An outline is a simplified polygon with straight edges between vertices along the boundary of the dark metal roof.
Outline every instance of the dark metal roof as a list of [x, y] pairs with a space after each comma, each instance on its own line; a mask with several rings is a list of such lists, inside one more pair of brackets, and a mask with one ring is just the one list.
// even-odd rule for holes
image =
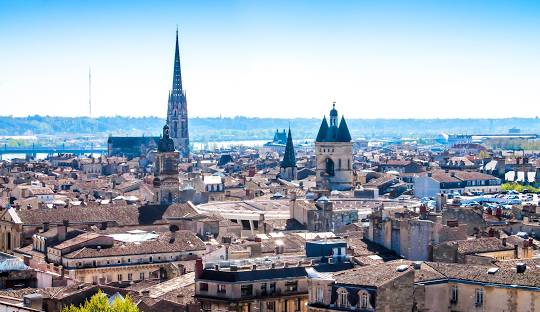
[[205, 269], [200, 278], [202, 280], [207, 280], [225, 282], [232, 282], [230, 283], [238, 282], [262, 280], [266, 280], [284, 278], [296, 278], [307, 277], [306, 267], [289, 267], [287, 268], [281, 268], [257, 270], [237, 271]]

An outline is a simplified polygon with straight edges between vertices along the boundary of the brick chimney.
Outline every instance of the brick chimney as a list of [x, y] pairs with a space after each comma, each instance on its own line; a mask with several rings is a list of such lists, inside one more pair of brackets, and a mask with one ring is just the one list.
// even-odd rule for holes
[[65, 241], [66, 238], [67, 228], [69, 225], [69, 221], [67, 220], [63, 220], [61, 224], [57, 226], [57, 238], [59, 242], [61, 242]]
[[201, 277], [204, 269], [203, 264], [202, 258], [197, 258], [195, 264], [195, 269], [194, 267], [195, 275], [195, 279], [197, 279]]

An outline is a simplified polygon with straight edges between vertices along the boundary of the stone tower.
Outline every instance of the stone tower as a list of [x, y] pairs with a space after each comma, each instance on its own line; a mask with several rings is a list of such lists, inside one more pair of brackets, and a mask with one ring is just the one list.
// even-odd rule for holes
[[353, 162], [352, 144], [350, 132], [343, 116], [338, 126], [338, 113], [335, 107], [335, 101], [330, 112], [330, 124], [324, 116], [315, 141], [316, 165], [316, 181], [317, 187], [321, 189], [340, 190], [346, 190], [352, 188], [353, 174], [352, 168]]
[[171, 138], [169, 134], [169, 128], [166, 124], [163, 129], [163, 133], [158, 144], [158, 151], [156, 156], [154, 186], [158, 188], [157, 197], [157, 202], [161, 204], [171, 204], [179, 201], [179, 186], [178, 167], [179, 153], [175, 151], [174, 141]]
[[283, 159], [280, 165], [280, 177], [284, 179], [289, 181], [297, 179], [297, 173], [296, 158], [292, 138], [291, 131], [289, 127], [286, 143], [285, 151]]
[[189, 157], [189, 143], [188, 120], [186, 94], [184, 89], [183, 91], [180, 62], [179, 51], [178, 29], [176, 32], [176, 41], [174, 61], [173, 80], [172, 90], [169, 93], [168, 104], [167, 121], [170, 131], [170, 137], [174, 143], [175, 149], [179, 151], [182, 157]]

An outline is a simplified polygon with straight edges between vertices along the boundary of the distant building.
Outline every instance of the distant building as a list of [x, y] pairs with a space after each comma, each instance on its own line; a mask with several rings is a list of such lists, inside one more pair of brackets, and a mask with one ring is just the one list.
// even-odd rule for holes
[[316, 183], [318, 188], [343, 190], [351, 188], [353, 183], [353, 174], [352, 167], [353, 163], [352, 154], [352, 145], [350, 132], [343, 116], [338, 126], [338, 113], [335, 107], [335, 101], [330, 112], [330, 121], [329, 125], [325, 117], [324, 117], [317, 135], [315, 143], [316, 163]]
[[495, 193], [501, 190], [501, 179], [484, 173], [469, 171], [458, 171], [454, 170], [448, 171], [438, 170], [434, 170], [421, 175], [415, 178], [414, 183], [414, 188], [415, 196], [420, 197], [435, 197], [438, 193], [446, 194], [470, 192]]
[[108, 156], [122, 156], [126, 157], [130, 159], [138, 157], [146, 157], [149, 152], [156, 150], [159, 137], [122, 137], [110, 136], [107, 141], [108, 147]]
[[287, 134], [285, 129], [284, 128], [281, 132], [277, 128], [274, 134], [273, 140], [264, 144], [264, 148], [271, 151], [280, 152], [278, 153], [284, 152], [287, 139]]
[[[189, 156], [189, 143], [188, 120], [186, 94], [182, 87], [181, 71], [180, 64], [178, 34], [178, 30], [176, 33], [176, 41], [174, 61], [173, 86], [168, 98], [167, 122], [170, 132], [170, 136], [174, 143], [175, 149], [178, 150], [183, 157]], [[159, 137], [120, 137], [111, 136], [108, 140], [108, 156], [124, 156], [130, 159], [137, 157], [147, 156], [150, 151], [156, 150]]]
[[291, 131], [289, 127], [284, 156], [282, 161], [280, 165], [280, 177], [287, 180], [295, 180], [297, 177], [297, 173], [296, 158], [292, 138]]

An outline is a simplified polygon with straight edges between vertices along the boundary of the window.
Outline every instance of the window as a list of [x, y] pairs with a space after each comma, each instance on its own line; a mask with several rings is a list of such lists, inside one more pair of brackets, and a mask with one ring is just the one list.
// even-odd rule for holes
[[479, 288], [478, 287], [475, 291], [475, 303], [478, 307], [479, 306], [483, 305], [484, 296], [483, 291], [483, 289]]
[[199, 286], [200, 291], [204, 291], [204, 292], [208, 291], [208, 283], [200, 283]]
[[251, 284], [247, 284], [249, 285], [241, 285], [241, 296], [244, 297], [249, 297], [253, 295], [253, 285]]
[[321, 287], [317, 287], [316, 290], [316, 302], [319, 303], [323, 303], [324, 297], [323, 292], [323, 288]]
[[123, 281], [123, 277], [122, 274], [118, 274], [117, 276], [117, 280], [119, 281]]
[[451, 289], [451, 303], [457, 303], [458, 301], [458, 290], [457, 286], [452, 286]]
[[263, 296], [267, 295], [267, 283], [262, 283], [261, 286], [261, 295]]
[[301, 304], [301, 300], [300, 298], [296, 298], [298, 299], [294, 300], [295, 311], [299, 311], [301, 310], [300, 308]]
[[221, 284], [218, 284], [217, 287], [217, 293], [224, 294], [226, 293], [225, 285]]
[[360, 307], [365, 309], [368, 308], [369, 304], [369, 297], [367, 293], [366, 292], [362, 292], [360, 298]]
[[145, 273], [144, 272], [140, 272], [140, 280], [144, 280], [145, 278]]
[[296, 292], [298, 288], [298, 282], [296, 281], [287, 281], [285, 284], [287, 293], [288, 292]]
[[347, 289], [341, 288], [337, 290], [338, 297], [338, 301], [337, 303], [338, 307], [348, 307], [349, 302], [348, 301], [348, 291], [346, 290]]
[[132, 281], [132, 273], [128, 273], [128, 281]]
[[274, 282], [272, 283], [270, 283], [270, 288], [269, 292], [270, 294], [274, 294], [276, 290], [276, 283]]
[[266, 303], [266, 311], [270, 312], [274, 312], [275, 310], [275, 303], [272, 301], [270, 301]]
[[211, 311], [211, 304], [208, 302], [203, 302], [202, 305], [202, 310], [205, 311]]

